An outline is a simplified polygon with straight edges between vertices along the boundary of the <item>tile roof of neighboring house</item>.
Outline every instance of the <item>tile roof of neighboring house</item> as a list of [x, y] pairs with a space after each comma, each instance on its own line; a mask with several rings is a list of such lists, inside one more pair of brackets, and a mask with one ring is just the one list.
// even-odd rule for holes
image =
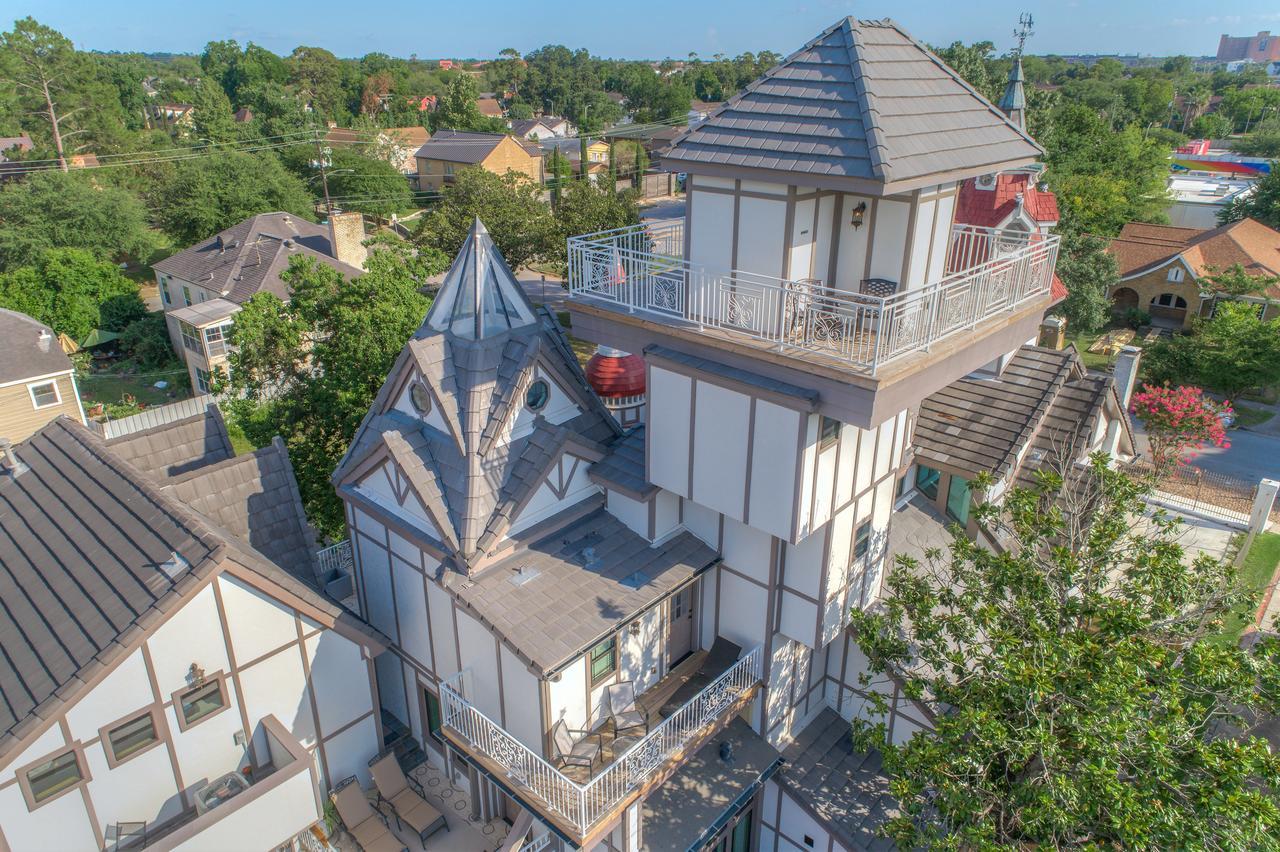
[[221, 293], [228, 300], [240, 304], [259, 292], [270, 292], [284, 300], [289, 299], [288, 287], [280, 277], [293, 255], [310, 256], [333, 267], [349, 278], [363, 274], [362, 270], [339, 261], [333, 255], [328, 228], [287, 213], [276, 212], [256, 215], [155, 264], [154, 268], [158, 271]]
[[479, 163], [489, 156], [503, 140], [510, 137], [506, 134], [463, 131], [445, 129], [438, 131], [418, 149], [415, 156], [419, 158], [470, 164]]
[[961, 471], [971, 476], [985, 470], [1001, 478], [1012, 469], [1020, 451], [1034, 435], [1067, 381], [1084, 378], [1084, 366], [1074, 349], [1056, 350], [1033, 346], [1022, 346], [997, 379], [963, 378], [937, 391], [922, 402], [913, 436], [916, 459], [926, 463]]
[[87, 428], [62, 416], [15, 448], [23, 469], [16, 475], [0, 475], [0, 606], [7, 616], [0, 620], [0, 759], [67, 702], [76, 700], [89, 681], [116, 662], [202, 585], [202, 580], [231, 560], [296, 596], [334, 620], [334, 624], [381, 649], [388, 640], [302, 579], [270, 561], [247, 542], [180, 501], [160, 477], [143, 473]]
[[883, 823], [898, 814], [897, 803], [890, 791], [889, 778], [882, 768], [882, 757], [879, 751], [860, 752], [854, 749], [850, 723], [828, 707], [810, 723], [782, 753], [786, 764], [776, 777], [781, 786], [803, 802], [845, 848], [863, 850], [891, 850], [896, 848], [892, 841], [879, 835], [878, 830]]
[[748, 168], [783, 175], [779, 179], [810, 185], [887, 192], [923, 184], [944, 175], [970, 175], [1031, 162], [1043, 152], [1037, 144], [920, 43], [891, 21], [862, 21], [846, 18], [831, 26], [677, 140], [663, 158], [670, 170], [731, 174]]
[[407, 147], [419, 147], [430, 139], [430, 133], [426, 128], [419, 125], [392, 128], [388, 128], [383, 131], [395, 144]]
[[254, 118], [254, 113], [247, 107], [242, 107], [233, 114], [234, 121], [238, 123], [244, 123], [252, 121]]
[[3, 153], [12, 149], [16, 149], [23, 152], [30, 151], [33, 147], [33, 143], [28, 134], [22, 134], [17, 136], [4, 137], [0, 137], [0, 159], [3, 159]]
[[541, 126], [549, 131], [553, 130], [552, 126], [542, 119], [535, 118], [531, 119], [516, 120], [512, 121], [511, 128], [512, 134], [518, 138], [522, 138], [526, 137], [536, 128]]
[[655, 547], [600, 507], [469, 579], [458, 573], [447, 573], [444, 582], [462, 602], [503, 637], [527, 662], [547, 673], [603, 639], [623, 621], [669, 594], [717, 559], [716, 552], [686, 531]]
[[975, 178], [966, 179], [960, 186], [954, 222], [983, 227], [994, 227], [1006, 221], [1021, 205], [1033, 223], [1044, 225], [1050, 225], [1058, 222], [1060, 217], [1055, 195], [1051, 192], [1039, 188], [1032, 175], [1026, 172], [1007, 172], [996, 175], [996, 188], [988, 190], [979, 189]]
[[30, 378], [68, 371], [72, 369], [71, 361], [59, 345], [58, 338], [49, 327], [25, 314], [0, 308], [0, 385]]
[[[1160, 266], [1177, 256], [1181, 257], [1197, 278], [1239, 263], [1250, 275], [1280, 276], [1280, 232], [1252, 219], [1244, 219], [1207, 230], [1130, 222], [1124, 226], [1119, 236], [1112, 241], [1108, 250], [1115, 256], [1122, 277], [1135, 276]], [[1280, 298], [1280, 287], [1271, 287], [1267, 294], [1273, 298]]]
[[204, 413], [107, 439], [107, 446], [120, 457], [161, 482], [170, 477], [180, 476], [193, 470], [231, 458], [235, 455], [222, 413], [216, 405], [209, 404]]
[[487, 98], [482, 97], [477, 99], [476, 106], [479, 112], [486, 117], [501, 117], [504, 113], [501, 105], [497, 99], [491, 97]]

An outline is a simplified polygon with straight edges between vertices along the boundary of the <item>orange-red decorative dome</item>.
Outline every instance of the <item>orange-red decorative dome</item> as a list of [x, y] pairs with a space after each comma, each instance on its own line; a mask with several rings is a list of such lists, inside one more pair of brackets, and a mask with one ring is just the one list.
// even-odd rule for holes
[[585, 370], [588, 381], [597, 394], [604, 399], [640, 396], [645, 393], [645, 363], [640, 356], [601, 346], [589, 359]]

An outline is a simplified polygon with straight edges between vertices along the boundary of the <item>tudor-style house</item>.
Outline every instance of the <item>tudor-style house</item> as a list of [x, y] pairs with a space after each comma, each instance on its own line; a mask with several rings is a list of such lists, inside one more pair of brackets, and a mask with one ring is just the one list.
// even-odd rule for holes
[[387, 638], [319, 591], [314, 581], [316, 553], [283, 443], [235, 457], [219, 414], [205, 399], [176, 404], [110, 424], [107, 437], [63, 416], [0, 454], [0, 715], [0, 848], [17, 852], [45, 850], [144, 849], [224, 850], [292, 848], [293, 839], [322, 820], [326, 792], [349, 776], [368, 782], [367, 762], [381, 751], [383, 733], [372, 659], [386, 648]]
[[[686, 216], [569, 240], [569, 310], [574, 334], [602, 347], [584, 375], [553, 315], [530, 304], [480, 222], [475, 223], [422, 325], [402, 352], [332, 479], [347, 513], [360, 611], [391, 643], [375, 665], [382, 706], [489, 815], [505, 815], [534, 848], [612, 850], [850, 850], [885, 846], [876, 829], [893, 807], [878, 753], [854, 752], [847, 722], [865, 704], [864, 659], [845, 631], [850, 609], [874, 604], [892, 553], [909, 551], [926, 531], [945, 535], [944, 522], [915, 487], [916, 428], [929, 399], [963, 382], [1001, 382], [1028, 398], [1006, 418], [1019, 429], [1006, 475], [1032, 469], [1035, 449], [1070, 439], [1077, 460], [1094, 446], [1126, 452], [1130, 438], [1112, 381], [1088, 377], [1073, 352], [1034, 346], [1045, 310], [1053, 304], [1057, 245], [1044, 206], [1026, 213], [1029, 179], [1041, 150], [1025, 131], [1019, 110], [997, 109], [894, 22], [839, 20], [672, 144], [663, 167], [689, 174]], [[966, 224], [956, 211], [963, 183], [980, 179], [1010, 212], [987, 224]], [[931, 710], [891, 692], [889, 734], [898, 743], [932, 722]], [[909, 536], [895, 536], [893, 524], [909, 510]]]

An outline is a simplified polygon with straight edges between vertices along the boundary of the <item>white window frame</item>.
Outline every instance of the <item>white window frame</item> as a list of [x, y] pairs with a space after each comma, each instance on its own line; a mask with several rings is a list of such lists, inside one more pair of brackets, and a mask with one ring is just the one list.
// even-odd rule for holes
[[1181, 283], [1184, 278], [1184, 271], [1181, 266], [1174, 265], [1168, 270], [1166, 281], [1173, 283]]
[[[39, 410], [45, 409], [59, 405], [63, 402], [56, 378], [51, 379], [43, 380], [30, 383], [26, 386], [34, 409]], [[50, 403], [42, 404], [38, 403], [36, 399], [35, 392], [36, 388], [40, 388], [48, 385], [52, 385], [55, 397], [55, 401]]]

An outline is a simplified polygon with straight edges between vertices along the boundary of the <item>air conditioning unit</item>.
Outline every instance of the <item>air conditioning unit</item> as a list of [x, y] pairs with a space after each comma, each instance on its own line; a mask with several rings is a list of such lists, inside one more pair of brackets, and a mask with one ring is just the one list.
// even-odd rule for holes
[[994, 190], [996, 186], [997, 177], [995, 173], [978, 176], [975, 181], [975, 188], [983, 190]]

